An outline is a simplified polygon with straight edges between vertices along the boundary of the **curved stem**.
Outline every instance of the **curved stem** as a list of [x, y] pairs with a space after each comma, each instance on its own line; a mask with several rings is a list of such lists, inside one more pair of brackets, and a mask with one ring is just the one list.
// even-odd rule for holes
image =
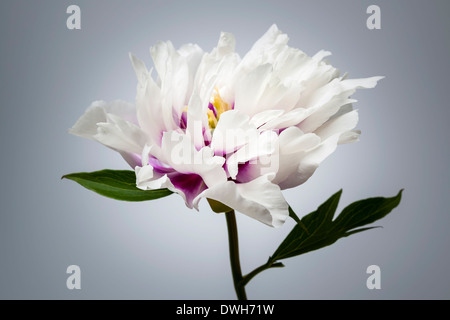
[[284, 265], [280, 262], [274, 262], [269, 260], [266, 264], [262, 265], [243, 277], [242, 280], [240, 284], [243, 286], [244, 286], [254, 277], [261, 272], [270, 268], [284, 267]]
[[234, 210], [225, 213], [227, 224], [229, 245], [230, 261], [233, 280], [236, 293], [239, 300], [247, 300], [245, 289], [245, 284], [242, 283], [243, 278], [241, 270], [239, 255], [238, 233], [237, 228], [235, 214]]

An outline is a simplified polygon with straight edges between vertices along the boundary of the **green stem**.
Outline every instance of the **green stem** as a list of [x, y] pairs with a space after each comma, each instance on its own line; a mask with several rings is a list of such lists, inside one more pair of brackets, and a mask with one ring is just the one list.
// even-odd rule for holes
[[284, 265], [280, 262], [276, 262], [269, 260], [266, 264], [262, 265], [243, 277], [241, 282], [240, 285], [244, 286], [254, 277], [261, 272], [270, 268], [284, 267]]
[[225, 213], [227, 224], [229, 244], [230, 259], [232, 275], [235, 289], [237, 296], [238, 300], [247, 300], [245, 289], [245, 284], [242, 283], [243, 278], [241, 270], [239, 255], [238, 233], [237, 228], [235, 214], [234, 209]]

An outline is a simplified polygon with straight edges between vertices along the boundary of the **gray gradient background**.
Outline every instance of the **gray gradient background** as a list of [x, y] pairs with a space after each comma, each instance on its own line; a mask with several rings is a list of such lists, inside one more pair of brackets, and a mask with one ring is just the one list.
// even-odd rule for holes
[[[94, 142], [69, 135], [67, 131], [94, 99], [134, 101], [136, 80], [127, 55], [131, 52], [151, 65], [148, 49], [159, 40], [172, 40], [176, 47], [188, 42], [196, 43], [209, 52], [216, 44], [220, 31], [235, 33], [238, 51], [242, 56], [273, 22], [290, 36], [290, 45], [312, 55], [322, 48], [334, 53], [329, 59], [334, 66], [353, 77], [386, 76], [375, 89], [358, 92], [353, 96], [359, 100], [355, 105], [360, 111], [359, 129], [363, 131], [360, 143], [342, 146], [324, 162], [306, 184], [285, 192], [288, 202], [302, 215], [310, 212], [341, 187], [344, 191], [339, 208], [359, 199], [374, 196], [392, 196], [405, 187], [402, 203], [392, 214], [378, 223], [384, 227], [342, 239], [331, 247], [284, 261], [287, 268], [265, 271], [247, 286], [248, 297], [255, 299], [450, 299], [449, 212], [449, 64], [450, 1], [333, 1], [50, 1], [1, 1], [0, 8], [1, 67], [0, 166], [0, 299], [235, 299], [229, 264], [225, 217], [211, 213], [206, 203], [202, 202], [200, 212], [190, 211], [178, 195], [144, 203], [125, 203], [102, 197], [60, 177], [65, 173], [104, 169], [128, 169], [118, 154]], [[239, 214], [238, 221], [243, 272], [247, 273], [264, 262], [295, 224], [289, 220], [282, 228], [273, 229]], [[366, 27], [366, 8], [371, 4], [380, 5], [382, 15], [382, 30], [369, 31]], [[66, 29], [66, 7], [75, 3], [81, 7], [81, 31]], [[66, 289], [66, 267], [72, 264], [81, 266], [81, 290]], [[366, 268], [373, 263], [381, 267], [381, 290], [368, 290]]]

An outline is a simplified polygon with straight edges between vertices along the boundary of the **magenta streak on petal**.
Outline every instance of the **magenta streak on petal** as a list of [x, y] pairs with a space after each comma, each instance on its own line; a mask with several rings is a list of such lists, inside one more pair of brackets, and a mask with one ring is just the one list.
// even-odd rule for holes
[[210, 102], [208, 106], [209, 109], [213, 112], [215, 117], [217, 118], [217, 110], [215, 106]]
[[252, 181], [260, 175], [260, 169], [258, 164], [250, 164], [250, 162], [247, 162], [242, 164], [238, 164], [238, 173], [235, 180], [238, 183], [244, 183]]
[[185, 194], [187, 203], [191, 206], [195, 197], [205, 190], [207, 189], [206, 185], [203, 180], [199, 175], [192, 173], [185, 174], [176, 172], [167, 174], [174, 187], [180, 190]]
[[226, 160], [223, 166], [223, 168], [225, 172], [228, 179], [228, 180], [232, 180], [231, 179], [228, 169]]
[[209, 136], [207, 135], [206, 131], [206, 129], [203, 133], [204, 142], [205, 146], [209, 146], [211, 144], [211, 140]]
[[164, 164], [156, 158], [154, 157], [149, 157], [149, 165], [151, 165], [156, 172], [164, 174], [174, 172], [175, 170], [171, 167], [167, 165]]
[[214, 156], [219, 156], [224, 157], [226, 154], [227, 153], [223, 150], [217, 150], [219, 149], [215, 150], [214, 151]]
[[[211, 134], [209, 130], [210, 130], [209, 127], [207, 132], [207, 128], [204, 126], [202, 126], [202, 133], [204, 142], [204, 146], [209, 146], [211, 142], [210, 136]], [[201, 151], [199, 150], [203, 148], [203, 146], [202, 146], [197, 147], [196, 145], [196, 147], [197, 151]]]
[[187, 128], [187, 112], [183, 111], [180, 118], [179, 127], [184, 130]]
[[137, 166], [141, 166], [142, 162], [141, 157], [141, 155], [135, 154], [134, 153], [120, 152], [120, 153], [125, 160], [130, 166], [130, 167], [134, 169]]
[[244, 147], [245, 147], [246, 144], [244, 144], [240, 146], [235, 146], [234, 150], [228, 151], [228, 152], [222, 149], [220, 150], [218, 149], [214, 150], [214, 155], [216, 156], [220, 156], [224, 157], [229, 156], [236, 152], [240, 149]]

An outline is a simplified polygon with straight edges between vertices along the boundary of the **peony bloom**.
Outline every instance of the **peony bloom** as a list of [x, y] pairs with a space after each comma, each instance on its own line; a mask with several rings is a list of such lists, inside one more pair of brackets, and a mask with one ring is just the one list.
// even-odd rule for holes
[[160, 42], [150, 50], [157, 76], [154, 78], [143, 62], [129, 55], [138, 80], [136, 106], [122, 101], [108, 103], [101, 101], [94, 102], [70, 130], [72, 134], [95, 140], [119, 152], [135, 171], [137, 188], [148, 190], [166, 188], [182, 196], [188, 208], [197, 208], [201, 198], [212, 199], [275, 228], [283, 224], [288, 215], [288, 207], [281, 190], [301, 185], [310, 177], [322, 161], [335, 150], [338, 144], [358, 141], [359, 132], [354, 130], [358, 120], [357, 111], [352, 108], [350, 96], [359, 88], [373, 88], [381, 77], [349, 79], [339, 75], [339, 71], [322, 60], [331, 53], [322, 50], [311, 58], [300, 50], [287, 46], [288, 38], [274, 24], [254, 45], [242, 59], [235, 51], [235, 39], [231, 33], [221, 33], [217, 47], [207, 54], [196, 45], [186, 44], [176, 51], [171, 42]]

